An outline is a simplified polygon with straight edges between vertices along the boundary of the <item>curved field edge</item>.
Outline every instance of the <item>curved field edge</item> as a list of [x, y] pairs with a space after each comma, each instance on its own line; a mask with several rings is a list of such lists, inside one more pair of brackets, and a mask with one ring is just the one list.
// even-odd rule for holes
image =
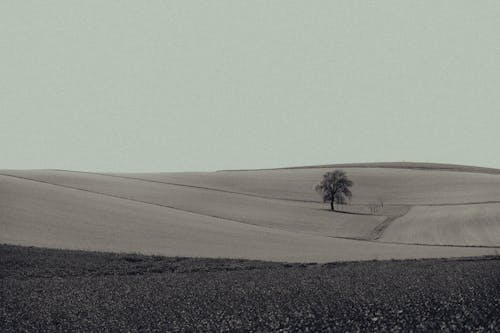
[[500, 169], [494, 168], [465, 165], [441, 163], [415, 162], [367, 162], [365, 163], [347, 163], [327, 164], [304, 166], [281, 167], [275, 168], [249, 169], [237, 169], [217, 170], [220, 171], [232, 171], [230, 172], [244, 171], [279, 170], [302, 169], [325, 168], [385, 168], [408, 169], [430, 170], [447, 171], [473, 172], [495, 174], [500, 174]]
[[334, 238], [257, 226], [175, 210], [170, 208], [36, 182], [1, 176], [2, 190], [0, 194], [0, 242], [12, 244], [74, 249], [96, 250], [118, 252], [136, 252], [174, 256], [213, 257], [224, 257], [297, 262], [317, 261], [321, 262], [355, 260], [475, 256], [495, 253], [495, 249], [485, 248], [458, 248], [433, 246], [399, 245]]
[[496, 203], [487, 203], [483, 204], [477, 204], [445, 206], [423, 206], [413, 207], [404, 215], [392, 221], [385, 230], [379, 240], [389, 242], [443, 245], [472, 246], [489, 246], [500, 247], [500, 204]]
[[[386, 204], [399, 205], [447, 204], [493, 201], [500, 201], [500, 176], [495, 174], [432, 170], [395, 168], [361, 168], [354, 167], [344, 170], [350, 179], [354, 181], [352, 203], [366, 205], [382, 201]], [[320, 202], [320, 197], [313, 189], [325, 172], [333, 170], [331, 168], [304, 168], [298, 169], [263, 170], [228, 172], [169, 173], [157, 173], [111, 174], [115, 176], [126, 177], [156, 182], [207, 188], [267, 198], [303, 202]]]
[[196, 189], [161, 183], [153, 183], [136, 179], [120, 178], [96, 174], [40, 171], [22, 172], [16, 172], [12, 171], [1, 175], [27, 181], [31, 181], [103, 195], [164, 207], [201, 215], [254, 225], [296, 232], [300, 232], [325, 236], [337, 236], [355, 238], [366, 238], [373, 228], [379, 224], [383, 217], [368, 215], [355, 215], [332, 213], [319, 203], [310, 204], [293, 203], [226, 193], [205, 189]]
[[443, 259], [355, 262], [318, 264], [294, 264], [222, 259], [186, 258], [55, 250], [4, 245], [0, 246], [0, 331], [5, 332], [30, 331], [139, 331], [143, 332], [164, 331], [364, 331], [498, 331], [500, 327], [500, 281], [500, 256], [455, 260]]

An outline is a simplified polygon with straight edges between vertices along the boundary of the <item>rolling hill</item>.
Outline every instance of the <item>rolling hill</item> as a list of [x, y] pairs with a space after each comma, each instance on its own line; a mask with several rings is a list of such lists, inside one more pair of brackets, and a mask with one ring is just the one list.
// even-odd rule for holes
[[[341, 207], [342, 212], [330, 212], [312, 189], [324, 173], [336, 166], [258, 170], [226, 171], [199, 173], [139, 173], [105, 174], [57, 170], [0, 170], [0, 243], [76, 249], [137, 252], [179, 256], [243, 258], [293, 262], [435, 257], [471, 256], [496, 253], [500, 245], [500, 177], [494, 169], [458, 166], [405, 163], [407, 164], [341, 165], [354, 183], [352, 205]], [[371, 214], [368, 206], [376, 202], [385, 204], [376, 214]]]

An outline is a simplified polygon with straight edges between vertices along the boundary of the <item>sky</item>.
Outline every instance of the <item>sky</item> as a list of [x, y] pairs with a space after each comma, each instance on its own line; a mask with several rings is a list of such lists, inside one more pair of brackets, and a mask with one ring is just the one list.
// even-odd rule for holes
[[455, 163], [500, 168], [500, 1], [291, 1], [237, 1], [233, 0], [199, 1], [57, 0], [35, 1], [1, 0], [0, 8], [0, 169], [65, 169], [89, 171], [206, 171], [222, 169], [247, 169], [352, 162], [404, 161]]

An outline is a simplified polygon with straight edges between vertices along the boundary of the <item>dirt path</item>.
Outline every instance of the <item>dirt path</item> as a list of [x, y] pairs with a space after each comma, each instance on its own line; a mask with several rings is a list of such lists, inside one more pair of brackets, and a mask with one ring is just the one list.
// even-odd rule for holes
[[367, 240], [373, 241], [377, 240], [381, 238], [384, 232], [392, 222], [406, 214], [409, 210], [409, 206], [407, 210], [404, 214], [398, 215], [388, 216], [385, 220], [373, 229], [373, 230], [367, 238]]

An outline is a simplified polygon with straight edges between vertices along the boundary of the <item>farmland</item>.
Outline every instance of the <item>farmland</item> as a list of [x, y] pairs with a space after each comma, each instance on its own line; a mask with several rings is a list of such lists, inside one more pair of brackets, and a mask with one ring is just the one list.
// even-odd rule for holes
[[[50, 170], [0, 170], [0, 243], [59, 248], [197, 257], [248, 259], [284, 262], [323, 262], [380, 259], [430, 258], [493, 255], [500, 246], [500, 176], [492, 169], [459, 166], [404, 163], [342, 166], [354, 183], [352, 204], [338, 207], [339, 211], [331, 212], [314, 191], [313, 186], [330, 167], [313, 167], [267, 170], [170, 173], [116, 174]], [[380, 205], [378, 210], [371, 211], [372, 204]]]
[[333, 169], [342, 168], [355, 183], [353, 200], [352, 204], [367, 204], [380, 198], [389, 204], [448, 204], [490, 201], [500, 201], [500, 170], [487, 168], [487, 172], [479, 172], [482, 168], [470, 167], [461, 167], [449, 165], [445, 168], [440, 165], [409, 163], [401, 166], [382, 167], [378, 164], [363, 164], [350, 167], [341, 166], [297, 168], [264, 170], [224, 171], [201, 173], [159, 173], [137, 174], [114, 174], [116, 175], [163, 182], [211, 188], [255, 195], [268, 198], [318, 202], [318, 197], [311, 187], [319, 181], [324, 173]]
[[488, 204], [463, 205], [443, 206], [426, 206], [414, 207], [406, 214], [390, 225], [384, 233], [382, 240], [402, 242], [408, 243], [433, 244], [476, 245], [498, 245], [500, 237], [500, 204], [494, 203]]
[[495, 331], [500, 329], [500, 259], [498, 255], [500, 248], [500, 176], [489, 169], [436, 165], [348, 165], [343, 169], [355, 183], [353, 202], [331, 213], [311, 188], [329, 168], [318, 167], [266, 170], [189, 173], [111, 174], [55, 170], [0, 170], [0, 253], [0, 331], [129, 331], [133, 332], [184, 331], [364, 331], [384, 330], [401, 331]]
[[377, 330], [410, 331], [448, 330], [455, 331], [498, 331], [500, 323], [500, 257], [453, 260], [436, 259], [420, 260], [351, 262], [326, 264], [292, 264], [239, 260], [168, 257], [58, 250], [0, 245], [0, 330], [4, 332], [33, 331], [125, 331], [135, 332], [216, 330], [221, 331], [261, 331], [298, 330], [372, 331]]

